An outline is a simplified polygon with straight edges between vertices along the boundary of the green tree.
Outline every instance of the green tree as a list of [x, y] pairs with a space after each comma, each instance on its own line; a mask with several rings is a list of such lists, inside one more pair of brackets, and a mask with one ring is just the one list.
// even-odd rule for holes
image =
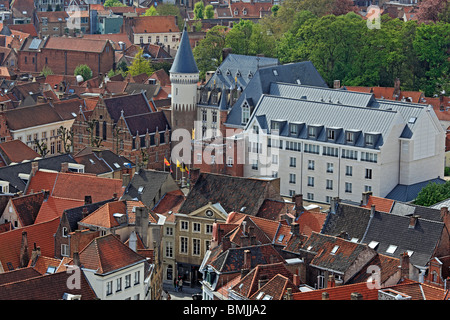
[[194, 6], [194, 19], [196, 20], [203, 19], [205, 15], [205, 8], [204, 4], [202, 0], [196, 2]]
[[233, 25], [232, 29], [228, 33], [226, 37], [226, 46], [232, 48], [232, 52], [236, 54], [249, 55], [251, 46], [251, 38], [253, 30], [253, 22], [249, 20], [240, 20], [239, 23]]
[[140, 74], [145, 73], [150, 76], [154, 71], [149, 60], [144, 58], [143, 55], [143, 49], [140, 49], [136, 55], [135, 56], [132, 63], [128, 68], [128, 72], [131, 76], [135, 76]]
[[154, 6], [150, 6], [152, 7], [148, 8], [142, 16], [157, 16], [158, 14], [158, 13], [155, 7]]
[[205, 36], [193, 50], [194, 57], [196, 61], [198, 67], [200, 71], [200, 77], [203, 78], [205, 77], [206, 71], [215, 71], [222, 61], [222, 51], [224, 47], [225, 49], [226, 32], [228, 28], [223, 26], [218, 25], [208, 30]]
[[425, 186], [418, 194], [414, 202], [415, 204], [423, 206], [430, 206], [435, 204], [446, 199], [450, 198], [450, 181], [446, 181], [444, 184], [430, 183]]
[[68, 129], [63, 126], [60, 126], [57, 131], [58, 135], [60, 138], [62, 142], [63, 146], [62, 152], [60, 153], [68, 153], [72, 152], [73, 140], [73, 133], [71, 129]]
[[74, 73], [75, 76], [80, 75], [82, 76], [84, 81], [86, 81], [92, 78], [92, 71], [89, 66], [85, 64], [81, 64], [76, 67]]
[[48, 77], [46, 76], [50, 75], [54, 74], [52, 70], [48, 66], [44, 66], [40, 73], [41, 77], [42, 76]]
[[208, 19], [213, 19], [214, 17], [214, 7], [211, 5], [207, 5], [205, 8], [205, 18]]
[[278, 5], [274, 5], [271, 7], [271, 11], [272, 15], [276, 17], [279, 9], [281, 7]]
[[116, 0], [106, 0], [104, 4], [104, 7], [126, 7], [126, 5], [121, 2], [122, 1]]
[[176, 16], [177, 20], [178, 27], [179, 27], [181, 31], [184, 26], [184, 21], [179, 9], [176, 5], [170, 4], [162, 4], [158, 2], [158, 4], [156, 8], [158, 15], [163, 16]]

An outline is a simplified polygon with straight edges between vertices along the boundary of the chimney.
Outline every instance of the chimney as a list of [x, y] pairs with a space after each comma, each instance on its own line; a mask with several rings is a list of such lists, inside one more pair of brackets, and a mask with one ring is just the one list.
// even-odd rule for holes
[[250, 270], [251, 266], [251, 251], [249, 250], [244, 250], [244, 261], [243, 268], [249, 270]]
[[372, 195], [372, 192], [370, 191], [366, 191], [368, 192], [363, 192], [362, 195], [362, 201], [361, 205], [364, 206], [366, 206], [367, 205], [369, 200]]
[[442, 221], [447, 228], [450, 229], [450, 216], [449, 212], [448, 207], [442, 207], [440, 210], [440, 216]]
[[298, 223], [294, 222], [292, 222], [290, 226], [291, 228], [291, 233], [295, 236], [299, 236], [300, 234], [300, 225]]
[[22, 232], [22, 239], [20, 252], [20, 256], [19, 267], [22, 268], [26, 267], [27, 266], [29, 262], [28, 245], [27, 232], [23, 231], [25, 232]]
[[336, 286], [335, 283], [335, 279], [334, 275], [329, 275], [328, 277], [327, 288], [332, 288]]
[[292, 288], [287, 288], [286, 291], [286, 300], [293, 300]]
[[418, 215], [412, 215], [410, 218], [409, 224], [408, 228], [413, 229], [414, 229], [417, 223], [417, 221], [420, 216]]
[[91, 204], [92, 204], [92, 199], [91, 195], [86, 195], [85, 197], [84, 204], [85, 206]]
[[303, 206], [303, 195], [301, 194], [296, 194], [292, 197], [292, 201], [295, 205], [295, 217], [298, 218], [301, 214], [305, 210]]
[[336, 214], [336, 210], [339, 204], [339, 198], [337, 197], [333, 197], [330, 202], [330, 213]]
[[32, 266], [35, 266], [36, 263], [38, 258], [41, 254], [41, 250], [40, 247], [36, 247], [36, 243], [34, 243], [34, 248], [31, 254], [31, 258], [30, 258]]
[[352, 294], [351, 292], [351, 300], [363, 300], [363, 298], [362, 294], [361, 294], [357, 292], [353, 292]]
[[370, 217], [373, 217], [375, 213], [375, 205], [371, 205], [371, 210]]
[[30, 175], [31, 177], [34, 176], [39, 169], [39, 163], [36, 161], [35, 161], [31, 163], [31, 171]]
[[85, 207], [83, 207], [82, 212], [82, 219], [84, 219], [89, 213], [88, 214], [88, 209]]
[[335, 89], [339, 89], [341, 87], [340, 82], [340, 80], [334, 80], [333, 84], [333, 88]]
[[300, 286], [300, 278], [297, 274], [293, 274], [293, 282], [296, 287]]
[[222, 61], [224, 61], [229, 54], [232, 53], [232, 48], [225, 48], [223, 49], [222, 50]]
[[81, 266], [81, 262], [80, 259], [79, 254], [78, 252], [74, 252], [73, 255], [73, 263], [74, 265], [79, 267]]
[[400, 264], [399, 269], [400, 267], [400, 273], [401, 279], [408, 279], [409, 277], [409, 272], [410, 258], [408, 253], [407, 252], [403, 252], [400, 256]]
[[149, 215], [148, 208], [144, 207], [136, 207], [135, 211], [135, 229], [136, 233], [140, 235], [143, 243], [146, 248], [148, 247], [148, 233]]
[[127, 187], [130, 182], [130, 174], [128, 173], [123, 173], [122, 176], [122, 185], [123, 187]]
[[64, 173], [69, 172], [68, 162], [67, 164], [67, 162], [63, 162], [62, 164], [61, 162], [61, 168], [60, 172]]
[[400, 100], [398, 99], [400, 96], [400, 79], [398, 78], [396, 78], [394, 82], [394, 90], [393, 95], [397, 95], [398, 96], [393, 98], [397, 98], [394, 100]]
[[322, 300], [329, 300], [329, 293], [327, 292], [322, 292]]
[[133, 231], [130, 235], [129, 240], [129, 248], [133, 250], [135, 252], [137, 252], [137, 239], [136, 232]]

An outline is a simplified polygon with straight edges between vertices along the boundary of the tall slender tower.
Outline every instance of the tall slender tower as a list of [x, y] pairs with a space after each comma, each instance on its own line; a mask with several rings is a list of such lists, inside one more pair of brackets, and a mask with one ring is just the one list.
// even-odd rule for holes
[[186, 26], [185, 24], [182, 34], [180, 44], [170, 71], [171, 91], [171, 118], [172, 132], [177, 129], [186, 129], [191, 133], [196, 119], [197, 109], [196, 111], [197, 97], [197, 84], [199, 80], [199, 72], [192, 51], [190, 44]]

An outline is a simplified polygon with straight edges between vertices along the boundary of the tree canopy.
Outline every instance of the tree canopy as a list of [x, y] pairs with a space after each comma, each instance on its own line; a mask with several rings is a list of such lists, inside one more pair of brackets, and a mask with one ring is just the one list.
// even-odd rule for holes
[[75, 76], [80, 75], [82, 76], [84, 81], [86, 81], [92, 78], [92, 72], [91, 68], [87, 65], [86, 64], [83, 64], [79, 65], [75, 68], [74, 73]]
[[140, 49], [136, 55], [135, 56], [132, 63], [128, 68], [128, 73], [132, 76], [134, 76], [145, 73], [150, 76], [154, 71], [151, 65], [150, 61], [143, 56], [143, 49]]

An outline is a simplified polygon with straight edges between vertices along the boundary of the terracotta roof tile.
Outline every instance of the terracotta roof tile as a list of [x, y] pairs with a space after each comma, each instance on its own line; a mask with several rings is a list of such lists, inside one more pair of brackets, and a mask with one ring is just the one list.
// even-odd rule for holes
[[115, 236], [111, 234], [96, 238], [79, 253], [81, 263], [86, 268], [96, 270], [98, 274], [103, 274], [114, 271], [145, 260], [145, 258], [141, 256], [125, 245]]
[[142, 16], [133, 18], [133, 33], [163, 33], [176, 32], [180, 32], [179, 28], [176, 24], [176, 18], [173, 16]]
[[384, 212], [386, 213], [390, 213], [393, 206], [395, 202], [394, 200], [378, 197], [374, 196], [370, 196], [368, 201], [366, 205], [362, 206], [370, 209], [372, 205], [375, 205], [375, 209], [378, 211]]
[[54, 37], [53, 37], [49, 37], [45, 45], [45, 49], [67, 50], [99, 53], [103, 52], [107, 42], [107, 40], [98, 40], [79, 38]]
[[43, 191], [38, 193], [11, 198], [11, 202], [14, 207], [22, 226], [33, 225], [31, 224], [37, 223], [37, 217], [40, 209], [44, 200], [44, 195]]
[[32, 244], [36, 243], [36, 245], [40, 247], [42, 255], [49, 256], [54, 256], [54, 235], [59, 225], [59, 217], [50, 221], [39, 223], [5, 232], [0, 234], [0, 243], [2, 244], [0, 247], [0, 262], [4, 271], [9, 270], [8, 265], [9, 262], [14, 269], [19, 267], [20, 257], [20, 251], [22, 240], [22, 232], [27, 232], [28, 252], [29, 250], [28, 256], [31, 257]]
[[49, 196], [48, 199], [43, 202], [38, 213], [35, 223], [38, 223], [47, 221], [52, 220], [56, 218], [60, 218], [63, 214], [64, 210], [73, 208], [78, 207], [84, 204], [84, 200], [74, 199], [69, 199], [52, 196]]
[[300, 291], [296, 285], [287, 277], [281, 274], [277, 274], [265, 284], [257, 291], [253, 295], [249, 297], [251, 301], [252, 300], [283, 300], [286, 292], [288, 288], [292, 289], [292, 294]]

